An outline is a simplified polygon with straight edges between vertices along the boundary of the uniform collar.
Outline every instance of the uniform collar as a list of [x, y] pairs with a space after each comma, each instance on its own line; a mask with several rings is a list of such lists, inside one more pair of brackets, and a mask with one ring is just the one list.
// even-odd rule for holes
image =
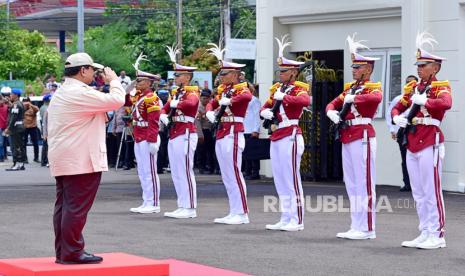
[[[418, 90], [423, 90], [427, 85], [427, 80], [423, 81], [422, 79], [418, 85]], [[435, 77], [434, 75], [431, 79], [431, 82], [436, 81], [437, 81], [436, 75]]]

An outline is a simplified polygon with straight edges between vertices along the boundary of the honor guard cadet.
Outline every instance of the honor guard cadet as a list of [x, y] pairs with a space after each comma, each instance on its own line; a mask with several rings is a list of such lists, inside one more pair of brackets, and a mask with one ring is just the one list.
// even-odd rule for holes
[[185, 66], [176, 63], [176, 55], [180, 50], [167, 46], [167, 51], [174, 66], [174, 71], [175, 83], [178, 88], [176, 89], [172, 99], [165, 104], [159, 120], [169, 128], [168, 154], [172, 178], [178, 198], [177, 203], [178, 208], [172, 212], [166, 212], [163, 216], [175, 218], [193, 218], [197, 217], [196, 209], [197, 205], [196, 182], [193, 169], [194, 161], [194, 156], [198, 140], [195, 124], [194, 123], [199, 103], [199, 90], [197, 86], [191, 86], [188, 84], [192, 81], [193, 71], [198, 68]]
[[[429, 33], [419, 33], [416, 38], [417, 52], [417, 67], [420, 83], [413, 81], [405, 86], [403, 97], [393, 109], [391, 113], [394, 123], [404, 129], [404, 134], [407, 144], [407, 167], [410, 178], [412, 193], [414, 198], [419, 219], [419, 227], [420, 235], [412, 241], [403, 241], [402, 246], [426, 249], [434, 249], [446, 247], [444, 235], [445, 229], [445, 208], [441, 184], [442, 164], [445, 155], [444, 136], [440, 128], [440, 124], [444, 117], [446, 111], [450, 109], [452, 104], [451, 89], [448, 81], [437, 81], [436, 74], [440, 71], [443, 58], [432, 54], [423, 49], [425, 44], [438, 44]], [[402, 113], [409, 108], [407, 119]]]
[[136, 159], [139, 178], [141, 183], [142, 191], [143, 204], [136, 208], [131, 208], [130, 211], [137, 213], [156, 213], [160, 212], [160, 204], [159, 200], [160, 188], [159, 178], [157, 172], [157, 155], [160, 143], [160, 139], [158, 135], [159, 127], [159, 118], [162, 105], [161, 101], [152, 89], [154, 82], [160, 79], [159, 75], [156, 75], [139, 70], [139, 64], [146, 57], [141, 53], [134, 65], [136, 72], [136, 93], [132, 99], [134, 102], [131, 113], [132, 114], [133, 134], [135, 142], [134, 149]]
[[280, 205], [282, 212], [280, 221], [275, 224], [266, 225], [266, 229], [272, 230], [299, 231], [304, 229], [304, 197], [302, 187], [300, 172], [300, 167], [301, 157], [304, 151], [304, 142], [301, 129], [298, 124], [304, 107], [309, 107], [311, 100], [309, 94], [309, 85], [295, 80], [299, 73], [299, 67], [304, 63], [288, 59], [283, 56], [284, 49], [292, 43], [287, 41], [287, 35], [280, 40], [276, 38], [279, 48], [279, 54], [278, 61], [280, 82], [275, 83], [270, 89], [270, 96], [262, 108], [260, 115], [266, 120], [270, 120], [276, 117], [279, 123], [276, 130], [272, 133], [271, 138], [270, 154], [272, 165], [272, 169], [275, 186], [280, 200]]
[[12, 105], [9, 110], [8, 119], [8, 123], [7, 128], [5, 131], [5, 135], [10, 135], [12, 144], [11, 146], [13, 158], [13, 166], [5, 170], [9, 171], [14, 171], [25, 170], [24, 164], [26, 160], [26, 146], [24, 143], [24, 138], [23, 138], [25, 130], [23, 123], [24, 115], [25, 110], [20, 98], [22, 92], [21, 89], [13, 88], [11, 91], [11, 95]]
[[216, 218], [213, 222], [224, 224], [249, 224], [246, 185], [241, 171], [242, 155], [245, 146], [244, 131], [243, 123], [248, 104], [252, 100], [252, 95], [247, 86], [247, 82], [239, 83], [240, 71], [245, 65], [223, 60], [223, 53], [225, 50], [212, 43], [208, 43], [213, 47], [208, 50], [219, 60], [221, 67], [220, 76], [221, 84], [218, 88], [218, 94], [207, 106], [206, 118], [214, 124], [214, 131], [216, 131], [216, 142], [215, 149], [218, 162], [220, 167], [222, 179], [227, 191], [229, 201], [230, 211], [228, 215], [222, 218]]
[[343, 92], [326, 106], [327, 115], [336, 126], [342, 145], [342, 155], [344, 180], [350, 203], [351, 219], [351, 226], [349, 231], [337, 234], [337, 238], [356, 239], [372, 239], [376, 237], [375, 230], [376, 196], [375, 187], [376, 183], [375, 174], [376, 141], [374, 128], [371, 123], [378, 106], [382, 99], [381, 83], [370, 82], [370, 77], [373, 71], [374, 63], [377, 58], [367, 57], [357, 53], [357, 49], [369, 48], [359, 42], [354, 40], [355, 36], [348, 36], [347, 40], [351, 53], [353, 82], [345, 84]]

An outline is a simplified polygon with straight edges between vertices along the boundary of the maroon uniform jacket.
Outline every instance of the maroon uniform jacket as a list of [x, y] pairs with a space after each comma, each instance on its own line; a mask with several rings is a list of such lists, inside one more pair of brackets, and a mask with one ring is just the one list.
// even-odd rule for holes
[[[182, 88], [180, 97], [178, 98], [179, 102], [176, 108], [176, 112], [174, 116], [174, 124], [170, 131], [169, 136], [171, 140], [177, 137], [186, 133], [186, 129], [190, 133], [196, 133], [196, 128], [194, 122], [182, 122], [180, 121], [176, 122], [176, 119], [184, 120], [189, 117], [195, 119], [197, 112], [199, 104], [199, 90], [198, 86], [186, 86]], [[170, 100], [163, 107], [161, 112], [164, 114], [169, 114], [171, 109], [170, 106]]]
[[[379, 104], [382, 100], [381, 82], [375, 83], [367, 81], [362, 83], [357, 90], [353, 105], [359, 114], [357, 118], [369, 118], [373, 119]], [[370, 123], [366, 125], [353, 125], [341, 130], [340, 129], [341, 143], [346, 144], [362, 138], [365, 128], [367, 131], [368, 137], [375, 137], [376, 135], [374, 128]], [[341, 110], [344, 104], [345, 95], [349, 93], [354, 82], [344, 84], [344, 91], [326, 106], [326, 112], [330, 110]], [[356, 116], [351, 109], [343, 120], [351, 120], [356, 118]]]
[[[420, 110], [416, 115], [417, 118], [425, 117], [425, 113], [428, 114], [432, 118], [441, 121], [444, 117], [446, 111], [452, 107], [451, 89], [448, 81], [438, 81], [434, 78], [431, 84], [431, 88], [427, 96], [427, 101], [424, 108], [427, 112]], [[444, 140], [444, 136], [440, 128], [434, 125], [424, 125], [418, 124], [415, 133], [408, 133], [407, 139], [408, 139], [407, 149], [414, 153], [422, 150], [427, 147], [435, 144], [436, 133], [439, 133], [439, 141], [441, 144]], [[422, 82], [417, 86], [414, 82], [407, 84], [404, 88], [404, 93], [401, 99], [391, 111], [391, 116], [393, 117], [401, 114], [412, 105], [411, 97], [413, 94], [414, 89], [423, 90], [426, 84]]]
[[150, 90], [146, 90], [134, 98], [134, 104], [132, 109], [133, 127], [133, 133], [136, 144], [142, 141], [146, 141], [150, 143], [156, 143], [158, 135], [159, 129], [160, 104], [160, 100], [156, 94]]
[[[206, 111], [213, 111], [220, 107], [219, 105], [219, 101], [223, 95], [232, 89], [231, 105], [227, 108], [222, 118], [228, 118], [239, 117], [244, 118], [248, 105], [252, 98], [252, 94], [248, 88], [246, 82], [233, 85], [220, 85], [218, 88], [218, 95], [209, 102], [206, 108]], [[234, 122], [222, 122], [221, 125], [216, 134], [217, 139], [220, 139], [230, 134], [232, 126], [234, 126], [234, 133], [243, 132], [244, 130], [243, 122]]]
[[[289, 84], [285, 91], [287, 95], [284, 96], [281, 107], [289, 120], [299, 120], [303, 110], [303, 108], [309, 106], [311, 102], [311, 99], [308, 93], [309, 85], [300, 81], [296, 81]], [[276, 141], [288, 136], [292, 135], [293, 129], [295, 128], [297, 129], [296, 134], [300, 134], [303, 132], [299, 126], [292, 125], [285, 127], [279, 128], [273, 132], [270, 138], [271, 141]], [[270, 89], [270, 96], [263, 106], [261, 110], [268, 108], [272, 108], [275, 103], [273, 98], [275, 90], [281, 89], [282, 83], [275, 83]], [[279, 110], [278, 113], [277, 118], [279, 122], [283, 122], [283, 117], [281, 115]]]

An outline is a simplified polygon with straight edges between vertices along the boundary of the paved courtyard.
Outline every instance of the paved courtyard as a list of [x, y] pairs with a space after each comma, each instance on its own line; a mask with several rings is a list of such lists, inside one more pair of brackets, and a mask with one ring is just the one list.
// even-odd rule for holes
[[[347, 230], [349, 223], [349, 214], [342, 212], [306, 212], [305, 231], [294, 233], [274, 232], [264, 230], [265, 224], [277, 222], [279, 213], [264, 212], [264, 195], [275, 196], [275, 190], [271, 179], [248, 182], [248, 194], [251, 224], [235, 226], [214, 225], [212, 219], [226, 214], [228, 206], [225, 191], [219, 176], [198, 176], [198, 218], [189, 220], [177, 220], [165, 218], [160, 214], [141, 215], [128, 213], [129, 208], [140, 205], [140, 189], [135, 170], [105, 173], [95, 204], [90, 213], [84, 234], [88, 252], [124, 252], [159, 259], [174, 258], [237, 271], [253, 275], [463, 275], [465, 270], [465, 196], [461, 194], [445, 193], [446, 210], [447, 248], [433, 251], [400, 248], [400, 243], [417, 235], [417, 219], [410, 193], [398, 193], [398, 188], [381, 186], [377, 188], [378, 196], [388, 199], [393, 212], [383, 211], [377, 215], [377, 239], [369, 241], [348, 241], [335, 238], [335, 233]], [[54, 201], [54, 183], [47, 169], [34, 164], [28, 165], [25, 172], [5, 172], [8, 163], [0, 163], [0, 258], [54, 256], [53, 245], [52, 213]], [[316, 209], [318, 195], [347, 196], [342, 183], [304, 183], [304, 194], [312, 197], [312, 208]], [[175, 209], [175, 192], [168, 173], [161, 176], [161, 196], [162, 212]]]

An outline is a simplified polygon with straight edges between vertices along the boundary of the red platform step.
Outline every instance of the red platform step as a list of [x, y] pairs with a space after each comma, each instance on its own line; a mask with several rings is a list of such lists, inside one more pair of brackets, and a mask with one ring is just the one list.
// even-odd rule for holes
[[100, 264], [76, 265], [63, 265], [54, 263], [55, 258], [36, 258], [14, 259], [0, 259], [0, 276], [98, 276], [182, 276], [246, 276], [247, 274], [240, 273], [212, 267], [172, 259], [164, 260], [155, 260], [123, 253], [96, 254], [102, 256], [105, 260]]

